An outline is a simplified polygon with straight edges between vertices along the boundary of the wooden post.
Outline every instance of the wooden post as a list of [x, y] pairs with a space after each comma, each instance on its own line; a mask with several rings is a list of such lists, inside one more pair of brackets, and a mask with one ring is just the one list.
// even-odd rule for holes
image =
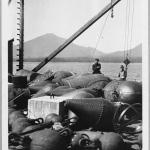
[[12, 39], [8, 41], [8, 72], [9, 74], [13, 74], [13, 45], [14, 39]]

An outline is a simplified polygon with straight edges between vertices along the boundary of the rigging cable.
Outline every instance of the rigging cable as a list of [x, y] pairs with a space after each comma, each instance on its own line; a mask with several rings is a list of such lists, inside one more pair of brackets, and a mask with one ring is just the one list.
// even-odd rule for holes
[[[103, 33], [104, 29], [106, 25], [106, 23], [108, 19], [108, 17], [110, 13], [108, 13], [108, 15], [106, 17], [103, 25], [100, 33], [98, 36], [98, 38], [95, 46], [94, 51], [92, 55], [91, 60], [93, 60], [94, 56], [98, 46]], [[88, 73], [91, 67], [92, 63], [90, 63], [88, 69]]]
[[128, 13], [128, 0], [127, 0], [126, 7], [126, 16], [125, 29], [125, 34], [124, 45], [124, 58], [122, 59], [125, 59], [126, 52], [125, 51], [126, 51], [126, 47], [127, 35], [127, 27]]
[[[135, 11], [132, 11], [132, 17], [130, 17], [131, 10], [130, 5], [131, 7], [130, 2], [132, 1], [128, 0], [127, 0], [126, 11], [126, 19], [125, 32], [125, 36], [124, 51], [124, 59], [123, 63], [126, 65], [126, 69], [127, 71], [127, 67], [130, 63], [129, 57], [130, 59], [129, 52], [131, 55], [131, 51], [130, 48], [131, 50], [131, 46], [130, 42], [132, 41], [132, 35], [133, 21], [133, 12]], [[132, 19], [132, 24], [130, 24], [130, 19]], [[131, 27], [131, 32], [130, 29], [130, 25]]]
[[127, 54], [126, 55], [128, 59], [129, 55], [129, 45], [130, 31], [130, 0], [129, 0], [128, 13], [127, 20], [128, 18], [127, 23], [127, 48], [126, 51], [127, 49]]
[[[112, 6], [111, 13], [111, 18], [115, 17], [114, 16], [114, 10]], [[111, 1], [111, 6], [112, 4], [112, 0]]]
[[136, 1], [132, 0], [133, 2], [132, 14], [131, 21], [131, 32], [130, 30], [131, 35], [130, 42], [130, 58], [131, 56], [131, 49], [132, 41], [133, 29], [133, 24], [134, 12], [134, 2]]

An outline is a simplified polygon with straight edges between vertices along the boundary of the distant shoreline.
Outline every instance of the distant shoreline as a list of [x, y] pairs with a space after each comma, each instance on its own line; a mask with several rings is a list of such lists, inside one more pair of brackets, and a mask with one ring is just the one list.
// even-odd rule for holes
[[[53, 62], [92, 62], [96, 59], [92, 58], [88, 58], [84, 57], [84, 58], [82, 57], [80, 58], [55, 58], [50, 61]], [[123, 61], [123, 59], [121, 58], [110, 58], [112, 59], [108, 58], [100, 58], [100, 62], [105, 63], [122, 63]], [[27, 62], [40, 62], [44, 60], [44, 58], [25, 58], [24, 61]], [[131, 61], [131, 63], [142, 63], [142, 59], [140, 58], [132, 58]], [[15, 57], [13, 60], [15, 62], [17, 62]]]

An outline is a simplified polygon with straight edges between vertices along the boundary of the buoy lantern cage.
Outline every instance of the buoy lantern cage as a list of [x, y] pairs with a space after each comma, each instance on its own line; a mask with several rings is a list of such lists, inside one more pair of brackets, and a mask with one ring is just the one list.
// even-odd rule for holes
[[131, 62], [127, 57], [123, 62], [126, 66], [127, 67]]

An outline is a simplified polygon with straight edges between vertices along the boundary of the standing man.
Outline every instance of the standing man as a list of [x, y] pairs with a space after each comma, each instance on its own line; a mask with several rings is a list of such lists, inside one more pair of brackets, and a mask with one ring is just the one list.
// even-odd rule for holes
[[95, 59], [95, 62], [92, 66], [93, 74], [101, 74], [101, 64], [99, 63], [99, 59]]
[[126, 70], [125, 70], [123, 65], [120, 66], [121, 69], [118, 75], [118, 77], [121, 78], [119, 79], [123, 81], [126, 80], [127, 74]]

